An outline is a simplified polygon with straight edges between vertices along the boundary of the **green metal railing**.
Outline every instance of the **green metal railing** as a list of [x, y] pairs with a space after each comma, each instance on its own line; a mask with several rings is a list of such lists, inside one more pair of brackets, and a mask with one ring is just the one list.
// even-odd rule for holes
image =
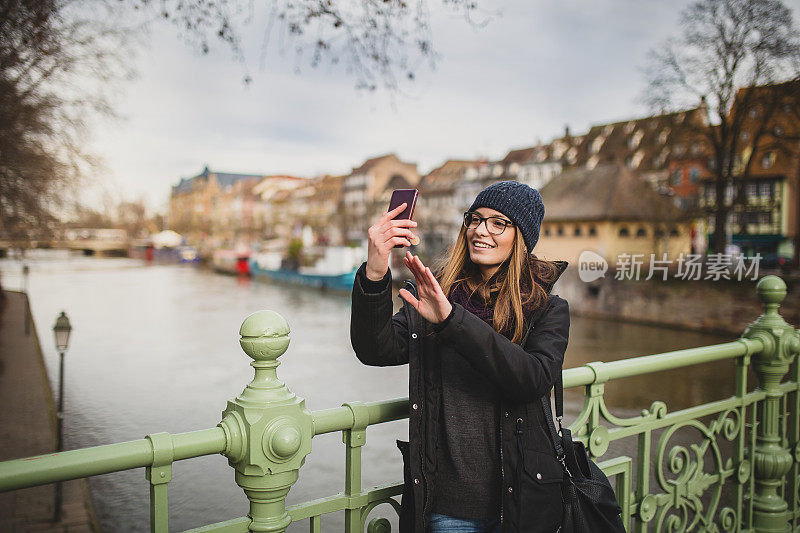
[[[786, 284], [778, 277], [766, 276], [756, 286], [765, 311], [733, 342], [611, 362], [595, 362], [563, 372], [565, 388], [584, 387], [584, 406], [570, 428], [615, 483], [628, 531], [696, 531], [781, 532], [800, 531], [800, 333], [784, 321], [777, 311], [786, 294]], [[367, 403], [351, 402], [334, 409], [313, 412], [277, 378], [278, 359], [289, 347], [289, 328], [284, 318], [270, 310], [250, 315], [241, 326], [241, 347], [253, 360], [255, 376], [240, 395], [229, 401], [218, 427], [174, 435], [160, 433], [138, 440], [0, 463], [0, 492], [49, 483], [144, 467], [150, 486], [151, 532], [167, 532], [167, 490], [174, 461], [220, 453], [227, 457], [251, 505], [248, 516], [191, 530], [195, 532], [281, 532], [291, 523], [308, 519], [310, 531], [321, 532], [323, 515], [344, 510], [346, 532], [389, 532], [390, 522], [381, 516], [365, 522], [376, 506], [389, 503], [397, 512], [401, 482], [364, 489], [361, 482], [361, 453], [369, 426], [408, 417], [408, 398]], [[610, 381], [705, 363], [726, 361], [736, 365], [734, 396], [670, 413], [665, 403], [657, 401], [633, 418], [618, 418], [604, 403], [604, 388]], [[284, 499], [297, 478], [315, 435], [342, 431], [345, 448], [345, 491], [287, 508]], [[615, 455], [611, 443], [625, 438], [635, 440], [637, 456]], [[758, 386], [748, 391], [748, 371], [756, 374]]]

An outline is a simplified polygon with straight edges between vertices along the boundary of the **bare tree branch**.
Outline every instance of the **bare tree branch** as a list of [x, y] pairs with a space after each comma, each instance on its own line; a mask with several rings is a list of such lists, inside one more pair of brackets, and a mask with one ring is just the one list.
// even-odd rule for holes
[[[790, 11], [780, 0], [699, 0], [686, 8], [681, 17], [682, 33], [651, 53], [649, 64], [645, 71], [647, 86], [643, 99], [654, 109], [665, 110], [695, 105], [699, 97], [706, 106], [709, 123], [705, 135], [712, 150], [714, 185], [717, 199], [713, 214], [715, 231], [711, 246], [716, 251], [724, 251], [728, 214], [732, 207], [743, 200], [741, 182], [749, 178], [753, 158], [769, 131], [777, 106], [786, 104], [779, 98], [770, 100], [758, 87], [796, 79], [800, 73], [800, 39]], [[725, 202], [726, 190], [730, 186], [736, 191], [733, 202]], [[746, 141], [742, 139], [743, 128], [753, 129], [753, 133]], [[753, 108], [759, 108], [758, 121], [750, 113]]]

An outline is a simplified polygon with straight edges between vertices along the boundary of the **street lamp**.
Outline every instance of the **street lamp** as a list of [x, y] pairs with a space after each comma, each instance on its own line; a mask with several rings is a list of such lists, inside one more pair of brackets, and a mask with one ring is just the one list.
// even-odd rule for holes
[[[55, 339], [55, 344], [60, 356], [59, 371], [59, 401], [57, 415], [57, 452], [63, 451], [63, 421], [64, 415], [63, 410], [64, 396], [63, 381], [64, 373], [64, 355], [68, 347], [70, 334], [72, 329], [70, 322], [63, 310], [57, 319], [53, 328]], [[55, 501], [54, 522], [59, 522], [61, 518], [62, 488], [61, 483], [57, 482], [55, 490]]]
[[[26, 302], [29, 303], [28, 288], [28, 278], [30, 271], [29, 266], [24, 262], [22, 267], [23, 285], [23, 292]], [[24, 318], [25, 334], [27, 337], [30, 333], [30, 315], [29, 305], [24, 308]]]

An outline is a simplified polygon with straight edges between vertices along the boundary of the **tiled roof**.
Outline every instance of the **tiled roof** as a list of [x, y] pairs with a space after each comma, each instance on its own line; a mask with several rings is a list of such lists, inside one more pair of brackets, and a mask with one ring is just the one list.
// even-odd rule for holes
[[223, 188], [230, 186], [234, 184], [239, 181], [247, 179], [260, 179], [263, 177], [260, 175], [236, 174], [237, 173], [213, 173], [219, 184]]
[[192, 190], [193, 185], [196, 178], [181, 178], [180, 182], [176, 185], [172, 187], [173, 194], [180, 194], [188, 192]]
[[663, 170], [671, 157], [680, 156], [684, 154], [698, 155], [706, 151], [702, 141], [694, 142], [702, 136], [692, 130], [705, 123], [701, 107], [688, 110], [592, 126], [587, 133], [579, 136], [568, 135], [555, 139], [546, 147], [547, 155], [568, 167], [582, 166], [586, 165], [592, 167], [599, 164], [614, 163], [624, 163], [635, 170], [644, 171]]
[[366, 160], [362, 165], [357, 168], [353, 168], [351, 175], [367, 172], [374, 166], [378, 163], [386, 159], [393, 159], [399, 161], [399, 159], [396, 154], [392, 153], [384, 155], [371, 158]]
[[481, 162], [481, 160], [447, 160], [444, 164], [436, 168], [422, 178], [418, 188], [425, 192], [442, 192], [452, 190], [454, 183], [461, 179], [464, 170]]
[[184, 193], [192, 190], [192, 189], [197, 182], [206, 181], [210, 175], [214, 175], [218, 182], [221, 188], [225, 188], [241, 180], [255, 178], [259, 179], [263, 177], [262, 175], [256, 175], [232, 173], [218, 173], [212, 171], [206, 166], [201, 173], [191, 178], [182, 178], [177, 186], [173, 186], [173, 194], [178, 193]]
[[543, 148], [540, 145], [528, 148], [516, 149], [509, 151], [507, 155], [500, 161], [501, 164], [508, 165], [515, 162], [521, 164], [531, 161]]
[[680, 220], [686, 217], [686, 213], [676, 207], [671, 198], [659, 194], [646, 180], [623, 164], [603, 164], [592, 169], [580, 168], [569, 169], [551, 181], [540, 190], [545, 206], [545, 221], [602, 220], [631, 220], [654, 221]]

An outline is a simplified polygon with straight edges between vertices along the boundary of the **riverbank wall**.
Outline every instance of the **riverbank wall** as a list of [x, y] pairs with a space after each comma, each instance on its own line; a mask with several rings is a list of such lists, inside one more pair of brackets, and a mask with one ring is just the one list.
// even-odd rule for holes
[[[0, 307], [0, 403], [3, 407], [0, 411], [0, 461], [52, 453], [56, 447], [56, 409], [36, 329], [31, 313], [26, 293], [2, 290], [3, 303]], [[0, 494], [0, 531], [19, 532], [56, 532], [99, 533], [86, 480], [80, 479], [63, 483], [62, 517], [58, 523], [53, 522], [55, 491], [55, 485], [40, 486]], [[25, 321], [29, 321], [27, 331]]]
[[[672, 278], [644, 280], [617, 280], [611, 271], [604, 277], [588, 283], [580, 280], [577, 267], [569, 266], [552, 291], [569, 301], [570, 311], [576, 315], [723, 334], [741, 335], [749, 324], [762, 314], [763, 309], [756, 293], [756, 280], [684, 280]], [[789, 324], [800, 324], [800, 278], [781, 276], [787, 284], [787, 295], [780, 308], [780, 313]], [[760, 278], [767, 274], [758, 274]]]

